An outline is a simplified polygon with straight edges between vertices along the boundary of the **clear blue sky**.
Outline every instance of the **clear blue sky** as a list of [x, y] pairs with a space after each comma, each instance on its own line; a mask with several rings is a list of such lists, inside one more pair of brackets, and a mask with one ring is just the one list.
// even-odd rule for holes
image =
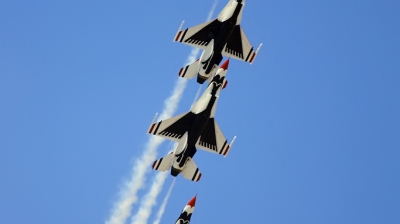
[[[228, 87], [222, 92], [216, 117], [226, 138], [238, 137], [227, 159], [200, 150], [194, 157], [203, 174], [201, 181], [195, 184], [178, 177], [161, 223], [173, 223], [186, 203], [197, 193], [198, 199], [191, 223], [400, 223], [400, 3], [396, 1], [314, 1], [281, 1], [247, 0], [243, 15], [242, 26], [253, 46], [264, 44], [253, 65], [231, 59], [227, 77], [229, 81]], [[149, 137], [146, 132], [155, 113], [160, 112], [178, 77], [177, 73], [184, 64], [191, 48], [172, 40], [182, 20], [186, 20], [184, 28], [204, 22], [214, 1], [44, 1], [38, 1], [0, 1], [0, 223], [103, 223], [108, 218], [122, 181], [129, 176], [133, 161], [140, 156]], [[188, 84], [176, 114], [189, 110], [199, 85], [193, 80]], [[167, 141], [157, 150], [160, 156], [169, 150]], [[223, 8], [228, 0], [219, 0], [214, 16]], [[173, 178], [169, 177], [160, 196], [160, 202]]]

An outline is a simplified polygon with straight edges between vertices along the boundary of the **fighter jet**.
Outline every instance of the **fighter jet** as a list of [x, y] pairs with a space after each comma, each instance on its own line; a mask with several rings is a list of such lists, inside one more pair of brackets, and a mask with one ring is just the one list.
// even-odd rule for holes
[[182, 68], [178, 73], [180, 77], [189, 78], [194, 78], [198, 73], [197, 80], [198, 83], [203, 84], [205, 80], [211, 79], [223, 57], [226, 56], [234, 58], [251, 63], [253, 62], [261, 46], [261, 43], [256, 52], [255, 52], [240, 25], [242, 17], [242, 12], [245, 4], [245, 0], [229, 0], [228, 4], [223, 9], [215, 20], [211, 20], [204, 23], [182, 31], [183, 21], [175, 36], [174, 41], [181, 42], [188, 45], [199, 48], [204, 50], [199, 60], [196, 61]]
[[174, 141], [178, 143], [173, 152], [153, 163], [152, 168], [159, 171], [167, 171], [171, 166], [171, 175], [176, 177], [180, 172], [187, 179], [197, 182], [201, 177], [201, 173], [194, 161], [193, 158], [198, 148], [225, 156], [227, 155], [236, 137], [235, 136], [230, 145], [222, 133], [214, 117], [216, 110], [217, 101], [218, 101], [221, 89], [226, 86], [227, 82], [225, 78], [229, 62], [228, 59], [218, 70], [201, 97], [193, 106], [189, 112], [173, 117], [169, 119], [154, 123], [156, 116], [148, 130], [148, 133]]
[[191, 217], [194, 210], [194, 208], [196, 200], [196, 196], [193, 198], [192, 198], [184, 208], [181, 213], [175, 224], [189, 224], [190, 222]]

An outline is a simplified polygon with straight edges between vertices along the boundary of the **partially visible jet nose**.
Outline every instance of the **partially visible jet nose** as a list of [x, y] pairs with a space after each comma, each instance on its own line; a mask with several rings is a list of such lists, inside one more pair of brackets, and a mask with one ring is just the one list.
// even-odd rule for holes
[[196, 200], [196, 196], [194, 197], [189, 201], [187, 205], [191, 206], [193, 208], [195, 206]]
[[181, 213], [179, 217], [175, 223], [176, 224], [189, 224], [190, 222], [191, 217], [193, 212], [194, 212], [194, 208], [196, 201], [196, 196], [193, 198], [192, 198], [184, 208]]
[[221, 67], [217, 70], [216, 75], [219, 75], [221, 77], [225, 77], [226, 74], [228, 69], [229, 63], [229, 59], [228, 59], [220, 66]]
[[221, 67], [222, 69], [227, 70], [229, 65], [229, 58], [221, 65], [220, 69]]

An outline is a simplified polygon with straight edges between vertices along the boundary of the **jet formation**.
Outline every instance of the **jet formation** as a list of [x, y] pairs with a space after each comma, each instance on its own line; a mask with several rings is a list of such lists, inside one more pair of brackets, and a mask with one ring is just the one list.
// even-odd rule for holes
[[[178, 75], [183, 78], [191, 79], [197, 77], [197, 81], [200, 85], [207, 81], [208, 85], [202, 95], [190, 109], [189, 111], [171, 118], [155, 122], [158, 116], [155, 116], [147, 132], [154, 135], [173, 141], [177, 143], [175, 149], [163, 157], [153, 162], [152, 169], [163, 172], [170, 170], [171, 175], [175, 177], [181, 174], [184, 178], [195, 182], [199, 181], [202, 175], [193, 158], [199, 148], [200, 149], [226, 157], [231, 149], [236, 137], [236, 135], [230, 143], [223, 134], [215, 118], [217, 104], [222, 90], [226, 87], [228, 82], [226, 76], [230, 60], [228, 59], [232, 58], [251, 63], [253, 63], [262, 45], [261, 43], [255, 52], [240, 25], [242, 17], [245, 0], [230, 0], [216, 18], [196, 26], [182, 30], [183, 22], [181, 24], [173, 40], [175, 42], [180, 42], [203, 50], [199, 59], [180, 69]], [[196, 197], [194, 197], [185, 207], [178, 219], [175, 223], [189, 223], [195, 205]], [[220, 64], [224, 56], [229, 57], [220, 67]]]
[[174, 141], [178, 143], [174, 151], [166, 156], [154, 162], [152, 168], [159, 171], [165, 171], [171, 168], [171, 176], [177, 176], [180, 172], [187, 179], [197, 182], [201, 177], [201, 173], [198, 168], [193, 159], [197, 148], [222, 155], [226, 157], [234, 140], [229, 144], [227, 140], [222, 133], [214, 117], [221, 89], [226, 86], [227, 82], [225, 78], [229, 62], [228, 59], [218, 70], [202, 95], [189, 112], [171, 118], [166, 120], [151, 124], [148, 133]]

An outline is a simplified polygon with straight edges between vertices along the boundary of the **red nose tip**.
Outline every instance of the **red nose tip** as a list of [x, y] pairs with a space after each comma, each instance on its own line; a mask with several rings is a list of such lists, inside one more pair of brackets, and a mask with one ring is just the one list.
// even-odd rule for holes
[[223, 66], [219, 67], [225, 70], [229, 69], [228, 68], [229, 62], [229, 58], [221, 65]]
[[190, 205], [192, 207], [196, 206], [195, 205], [196, 200], [196, 196], [194, 197], [189, 201], [187, 205]]

